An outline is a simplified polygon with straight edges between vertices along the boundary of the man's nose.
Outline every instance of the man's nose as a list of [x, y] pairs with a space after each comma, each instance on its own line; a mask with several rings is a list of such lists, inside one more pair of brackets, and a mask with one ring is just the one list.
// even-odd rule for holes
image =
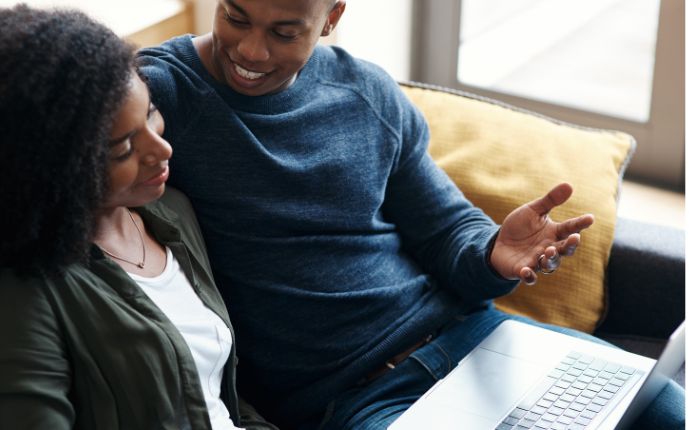
[[266, 61], [269, 59], [269, 52], [264, 31], [260, 29], [252, 29], [243, 36], [238, 45], [238, 52], [243, 58], [245, 60], [250, 63], [256, 63]]

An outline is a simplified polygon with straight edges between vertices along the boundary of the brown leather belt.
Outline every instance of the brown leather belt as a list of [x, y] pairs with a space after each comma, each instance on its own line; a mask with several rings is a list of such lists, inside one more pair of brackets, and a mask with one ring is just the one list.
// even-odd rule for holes
[[407, 358], [418, 349], [431, 341], [433, 337], [432, 335], [428, 335], [409, 348], [388, 360], [380, 367], [367, 374], [361, 383], [368, 383], [378, 378], [390, 370], [393, 369]]

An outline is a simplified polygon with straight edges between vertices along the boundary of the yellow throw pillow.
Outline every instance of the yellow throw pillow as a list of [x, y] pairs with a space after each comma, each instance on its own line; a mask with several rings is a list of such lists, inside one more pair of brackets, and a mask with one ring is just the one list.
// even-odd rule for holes
[[554, 120], [497, 102], [457, 91], [406, 84], [401, 88], [422, 112], [430, 127], [430, 153], [468, 198], [499, 224], [509, 212], [520, 205], [542, 196], [559, 182], [569, 182], [575, 190], [569, 201], [551, 212], [551, 218], [560, 221], [585, 213], [594, 213], [595, 224], [582, 233], [581, 244], [574, 256], [563, 259], [560, 269], [552, 275], [541, 275], [534, 286], [521, 285], [511, 294], [496, 300], [497, 307], [508, 312], [529, 316], [537, 320], [593, 333], [606, 308], [605, 272], [614, 235], [618, 194], [622, 174], [635, 148], [634, 139], [625, 133], [581, 127]]

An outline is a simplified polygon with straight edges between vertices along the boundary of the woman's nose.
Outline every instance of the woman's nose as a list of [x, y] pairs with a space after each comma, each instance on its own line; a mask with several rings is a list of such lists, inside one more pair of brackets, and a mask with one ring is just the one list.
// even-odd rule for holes
[[142, 162], [147, 165], [154, 165], [170, 159], [172, 155], [172, 146], [155, 130], [149, 129], [147, 136], [146, 151], [142, 158]]

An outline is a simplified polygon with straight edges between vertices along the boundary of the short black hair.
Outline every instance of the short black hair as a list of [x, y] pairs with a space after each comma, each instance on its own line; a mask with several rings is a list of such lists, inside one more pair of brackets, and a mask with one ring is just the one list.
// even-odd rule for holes
[[62, 9], [42, 10], [20, 5], [0, 10], [0, 169], [0, 266], [52, 272], [72, 263], [88, 261], [96, 211], [102, 204], [108, 188], [109, 136], [115, 115], [125, 99], [134, 65], [134, 47], [120, 38], [106, 27], [79, 11]]

